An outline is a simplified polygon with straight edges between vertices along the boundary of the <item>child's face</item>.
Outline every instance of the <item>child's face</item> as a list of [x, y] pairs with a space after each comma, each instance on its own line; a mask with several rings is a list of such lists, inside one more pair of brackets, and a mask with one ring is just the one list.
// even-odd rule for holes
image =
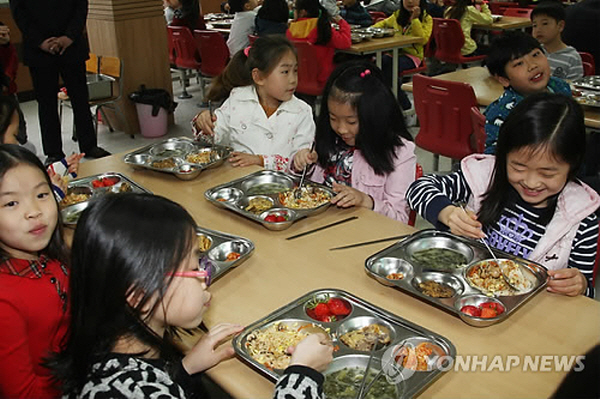
[[551, 17], [544, 15], [537, 15], [532, 19], [533, 24], [533, 28], [532, 33], [533, 37], [541, 43], [545, 45], [552, 42], [558, 38], [560, 38], [561, 33], [564, 28], [564, 21], [558, 21]]
[[548, 198], [560, 192], [566, 184], [570, 166], [567, 162], [556, 160], [547, 150], [541, 150], [533, 152], [531, 148], [523, 148], [510, 152], [507, 157], [507, 173], [509, 182], [517, 191], [524, 201], [536, 207], [545, 207], [548, 203]]
[[414, 8], [419, 6], [420, 2], [419, 0], [402, 0], [403, 7], [407, 10], [407, 11], [412, 12]]
[[39, 252], [47, 246], [57, 225], [58, 215], [57, 203], [42, 171], [32, 165], [20, 164], [6, 172], [0, 184], [0, 246], [9, 254], [14, 257], [24, 259], [36, 259]]
[[261, 100], [265, 104], [272, 107], [278, 107], [280, 103], [291, 99], [297, 87], [297, 60], [295, 54], [291, 51], [286, 52], [272, 72], [266, 77], [256, 68], [252, 71], [253, 79], [257, 86], [258, 93]]
[[516, 58], [508, 62], [505, 67], [505, 72], [507, 77], [497, 77], [500, 82], [505, 88], [510, 86], [519, 93], [524, 96], [545, 91], [551, 75], [549, 64], [545, 54], [539, 49], [535, 49], [522, 57]]
[[[150, 320], [149, 325], [157, 332], [163, 331], [166, 325], [186, 328], [196, 328], [201, 322], [204, 314], [210, 305], [211, 295], [207, 290], [205, 278], [193, 277], [174, 276], [160, 305], [156, 309]], [[177, 270], [179, 272], [188, 272], [197, 271], [199, 267], [199, 254], [195, 247], [185, 259], [182, 264]], [[194, 243], [198, 239], [194, 234]]]
[[333, 99], [329, 99], [328, 102], [330, 125], [334, 132], [349, 146], [355, 146], [357, 136], [359, 132], [359, 119], [355, 108], [348, 103], [344, 102], [340, 102]]

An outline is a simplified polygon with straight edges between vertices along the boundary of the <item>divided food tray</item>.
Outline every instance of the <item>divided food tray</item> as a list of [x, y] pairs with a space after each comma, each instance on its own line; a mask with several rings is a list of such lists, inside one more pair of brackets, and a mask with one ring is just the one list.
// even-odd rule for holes
[[[495, 289], [505, 284], [502, 275], [487, 273], [484, 284], [474, 284], [480, 281], [472, 278], [474, 272], [481, 270], [482, 265], [494, 262], [484, 245], [476, 241], [456, 236], [446, 232], [431, 230], [422, 230], [395, 244], [367, 258], [365, 262], [365, 271], [382, 284], [397, 288], [458, 316], [468, 324], [479, 327], [484, 327], [500, 322], [508, 317], [528, 300], [542, 290], [546, 286], [548, 274], [544, 266], [492, 248], [500, 263], [517, 265], [523, 279], [522, 289], [518, 291], [510, 288], [506, 284], [506, 289]], [[465, 263], [459, 267], [434, 261], [435, 266], [425, 265], [415, 258], [415, 252], [419, 258], [424, 251], [436, 248], [451, 251], [464, 257]], [[460, 311], [463, 306], [481, 307], [498, 306], [504, 311], [494, 317], [474, 317]], [[420, 284], [431, 284], [430, 281], [449, 289], [450, 297], [433, 297], [425, 294]], [[404, 278], [394, 280], [392, 273], [400, 273]]]
[[[216, 280], [229, 270], [239, 265], [247, 260], [252, 254], [255, 248], [254, 243], [250, 240], [242, 237], [208, 229], [203, 227], [197, 227], [198, 244], [200, 251], [212, 261], [213, 270], [212, 271], [212, 281]], [[232, 253], [236, 253], [240, 256], [230, 260], [226, 258]]]
[[[396, 391], [394, 397], [412, 397], [434, 382], [456, 356], [456, 348], [448, 339], [378, 307], [343, 290], [331, 289], [320, 289], [308, 293], [248, 326], [244, 331], [233, 340], [233, 346], [239, 357], [273, 381], [279, 379], [290, 358], [277, 357], [284, 360], [280, 368], [270, 367], [268, 362], [261, 362], [258, 357], [269, 356], [272, 352], [264, 350], [264, 346], [277, 345], [277, 336], [271, 341], [261, 338], [270, 338], [265, 332], [274, 328], [289, 331], [289, 334], [313, 333], [320, 329], [330, 337], [334, 346], [333, 361], [325, 372], [325, 392], [328, 398], [333, 397], [328, 392], [338, 371], [347, 367], [363, 373], [368, 361], [370, 349], [358, 350], [346, 345], [340, 338], [343, 334], [374, 324], [386, 327], [389, 331], [389, 343], [376, 347], [371, 365], [372, 372], [382, 371], [382, 376], [376, 381], [383, 383], [388, 375]], [[317, 302], [333, 298], [342, 301], [350, 313], [331, 322], [324, 322], [313, 319], [306, 310]], [[408, 368], [400, 356], [400, 347], [419, 351], [419, 347], [430, 352], [423, 355], [417, 363], [425, 371]], [[282, 348], [273, 347], [273, 351], [281, 354]], [[416, 360], [414, 356], [408, 356], [409, 360]], [[303, 338], [298, 335], [297, 340]]]
[[[282, 172], [267, 170], [262, 170], [224, 184], [219, 185], [207, 190], [204, 195], [206, 199], [215, 205], [230, 210], [262, 224], [269, 230], [283, 230], [289, 227], [296, 221], [304, 217], [314, 215], [325, 211], [330, 204], [329, 199], [317, 207], [307, 208], [293, 208], [285, 205], [282, 201], [282, 196], [294, 195], [292, 190], [298, 186], [299, 178]], [[309, 188], [302, 190], [303, 195], [312, 195], [330, 199], [336, 195], [331, 189], [321, 184], [310, 182], [305, 185]], [[255, 201], [259, 201], [264, 205], [252, 211], [247, 210]], [[285, 220], [274, 221], [276, 217], [284, 218]]]
[[576, 101], [582, 105], [585, 105], [593, 107], [600, 107], [600, 91], [596, 91], [588, 89], [576, 88], [572, 88], [573, 97]]
[[[152, 193], [126, 176], [116, 172], [107, 172], [83, 178], [76, 179], [69, 182], [65, 199], [59, 203], [64, 224], [69, 225], [76, 225], [80, 214], [89, 206], [89, 201], [96, 197], [108, 194], [114, 194], [122, 192], [145, 193]], [[84, 200], [65, 206], [64, 202], [71, 198], [75, 201], [75, 196], [81, 196], [80, 198], [87, 197]], [[98, 182], [114, 182], [115, 183], [107, 187], [99, 186]]]
[[183, 180], [191, 180], [198, 176], [203, 170], [216, 167], [222, 164], [232, 154], [232, 148], [227, 146], [213, 145], [202, 142], [197, 142], [185, 137], [172, 138], [156, 143], [147, 146], [127, 154], [123, 158], [124, 162], [131, 165], [136, 168], [141, 168], [153, 170], [166, 173], [170, 173]]
[[583, 77], [572, 81], [572, 84], [577, 87], [599, 91], [600, 91], [600, 76], [585, 76]]

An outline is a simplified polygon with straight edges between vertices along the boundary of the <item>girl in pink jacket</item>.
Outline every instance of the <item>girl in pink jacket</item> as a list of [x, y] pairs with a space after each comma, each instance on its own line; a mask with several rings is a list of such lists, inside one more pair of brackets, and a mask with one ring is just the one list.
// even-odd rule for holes
[[362, 62], [350, 62], [341, 65], [332, 73], [325, 87], [323, 95], [324, 100], [317, 122], [315, 151], [301, 149], [293, 159], [292, 170], [298, 172], [306, 165], [316, 163], [310, 179], [316, 182], [323, 182], [338, 193], [331, 201], [340, 207], [362, 206], [402, 222], [407, 223], [409, 212], [405, 198], [406, 189], [415, 179], [416, 158], [412, 138], [408, 132], [399, 106], [389, 87], [384, 84], [381, 71], [370, 63]]

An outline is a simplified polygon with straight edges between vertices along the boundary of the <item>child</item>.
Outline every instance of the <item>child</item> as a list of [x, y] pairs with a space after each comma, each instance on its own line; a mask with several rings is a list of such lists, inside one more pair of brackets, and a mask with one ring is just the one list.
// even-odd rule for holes
[[230, 9], [235, 15], [231, 25], [231, 29], [227, 43], [230, 55], [234, 55], [239, 51], [250, 45], [248, 35], [254, 34], [255, 28], [255, 19], [258, 14], [254, 10], [258, 5], [258, 0], [229, 0]]
[[291, 40], [296, 40], [307, 41], [316, 45], [317, 58], [314, 62], [319, 62], [321, 67], [317, 79], [320, 84], [324, 84], [333, 70], [334, 69], [333, 58], [335, 54], [335, 49], [344, 49], [351, 46], [351, 36], [350, 27], [347, 22], [338, 15], [332, 18], [339, 26], [339, 31], [332, 27], [328, 14], [324, 7], [320, 5], [318, 0], [296, 0], [294, 8], [294, 21], [290, 23], [287, 33], [287, 37]]
[[236, 54], [225, 70], [214, 82], [208, 96], [209, 100], [216, 101], [227, 99], [212, 117], [208, 110], [196, 115], [192, 123], [196, 136], [212, 139], [216, 142], [232, 146], [235, 151], [228, 160], [233, 166], [240, 167], [256, 164], [269, 169], [284, 170], [288, 168], [289, 157], [301, 148], [308, 146], [314, 139], [315, 126], [310, 106], [295, 97], [294, 92], [297, 85], [297, 58], [294, 46], [286, 38], [277, 35], [258, 38], [252, 47]]
[[0, 145], [0, 246], [0, 370], [0, 397], [15, 398], [19, 397], [38, 398], [59, 397], [61, 392], [51, 383], [50, 372], [39, 363], [52, 351], [59, 350], [61, 341], [67, 331], [68, 319], [67, 307], [68, 273], [68, 257], [66, 245], [63, 240], [62, 227], [57, 203], [51, 189], [51, 183], [40, 160], [33, 154], [19, 145]]
[[255, 29], [257, 36], [262, 36], [272, 34], [284, 34], [287, 30], [290, 11], [286, 0], [265, 0], [257, 14], [255, 21]]
[[489, 105], [485, 112], [486, 120], [485, 128], [486, 136], [485, 153], [494, 155], [499, 130], [503, 122], [514, 107], [525, 97], [532, 94], [546, 91], [563, 94], [570, 96], [571, 92], [569, 85], [562, 80], [551, 76], [548, 61], [542, 50], [540, 43], [528, 34], [518, 31], [510, 31], [500, 36], [493, 41], [486, 61], [488, 70], [505, 88], [504, 93], [495, 101]]
[[584, 73], [581, 57], [575, 48], [568, 46], [562, 41], [561, 34], [564, 29], [566, 16], [564, 8], [562, 4], [554, 1], [547, 1], [539, 4], [532, 12], [530, 17], [533, 24], [532, 36], [536, 39], [544, 46], [553, 76], [563, 79], [573, 80], [583, 77]]
[[343, 19], [350, 24], [359, 25], [365, 27], [370, 26], [373, 22], [371, 16], [361, 4], [358, 0], [342, 0], [342, 7], [340, 11], [340, 14]]
[[[471, 37], [472, 24], [490, 25], [493, 21], [492, 15], [487, 3], [482, 0], [457, 0], [455, 4], [447, 9], [444, 14], [444, 18], [455, 19], [459, 21], [464, 35], [465, 41], [460, 53], [465, 56], [473, 56], [483, 54], [478, 49], [476, 42]], [[475, 5], [480, 5], [480, 9], [476, 9]]]
[[[173, 339], [175, 328], [196, 328], [210, 305], [211, 295], [208, 291], [213, 265], [205, 258], [199, 259], [194, 219], [181, 206], [165, 198], [144, 194], [124, 194], [117, 196], [105, 196], [89, 206], [79, 220], [73, 242], [71, 322], [69, 339], [64, 350], [48, 362], [68, 397], [100, 397], [113, 398], [148, 397], [172, 398], [201, 397], [200, 373], [234, 355], [232, 346], [218, 346], [230, 336], [244, 330], [242, 325], [226, 323], [217, 324], [183, 357]], [[332, 346], [326, 343], [326, 336], [317, 334], [308, 337], [296, 346], [289, 366], [275, 389], [284, 392], [292, 398], [301, 397], [302, 391], [316, 398], [323, 380], [321, 373], [332, 359]]]
[[169, 24], [172, 26], [183, 26], [187, 27], [192, 31], [196, 29], [205, 30], [206, 26], [202, 14], [199, 0], [166, 0], [164, 1], [173, 12], [173, 17]]
[[[462, 170], [445, 176], [431, 175], [418, 180], [408, 189], [407, 198], [410, 206], [439, 228], [448, 228], [452, 233], [473, 238], [484, 238], [493, 247], [517, 256], [541, 263], [549, 269], [548, 291], [571, 296], [583, 294], [594, 298], [594, 288], [592, 284], [593, 268], [597, 250], [598, 220], [594, 213], [600, 204], [600, 195], [576, 179], [575, 175], [582, 162], [585, 149], [585, 127], [582, 109], [573, 99], [563, 95], [541, 93], [527, 97], [515, 107], [502, 126], [498, 140], [496, 156], [475, 154], [463, 159], [461, 163]], [[467, 212], [455, 203], [467, 203]]]
[[[402, 35], [418, 37], [422, 38], [421, 42], [399, 49], [398, 66], [398, 73], [407, 70], [415, 68], [421, 64], [424, 57], [424, 47], [431, 35], [433, 24], [433, 19], [426, 11], [426, 0], [402, 0], [402, 6], [388, 18], [373, 25], [373, 27], [388, 28], [393, 28]], [[392, 80], [392, 61], [391, 56], [386, 55], [381, 62], [383, 62], [382, 69], [387, 83], [391, 88]], [[412, 106], [410, 101], [402, 90], [398, 87], [398, 97], [404, 110], [409, 110]]]
[[340, 207], [362, 206], [405, 223], [409, 220], [405, 193], [409, 184], [414, 181], [416, 161], [412, 139], [406, 128], [401, 110], [390, 89], [385, 85], [379, 69], [367, 62], [350, 62], [341, 65], [332, 73], [323, 93], [324, 100], [317, 124], [316, 141], [316, 153], [303, 148], [294, 158], [293, 169], [299, 173], [307, 164], [317, 163], [311, 178], [316, 182], [323, 182], [339, 193], [330, 201]]

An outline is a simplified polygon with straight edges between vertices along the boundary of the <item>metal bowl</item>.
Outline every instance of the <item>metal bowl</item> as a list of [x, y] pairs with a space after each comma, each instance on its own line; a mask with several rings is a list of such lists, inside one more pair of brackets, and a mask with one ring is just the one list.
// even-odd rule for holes
[[247, 179], [243, 181], [241, 185], [241, 189], [249, 195], [258, 195], [262, 194], [263, 195], [268, 193], [257, 191], [250, 194], [247, 192], [253, 188], [256, 190], [256, 186], [267, 185], [280, 185], [285, 189], [281, 191], [285, 191], [294, 187], [294, 183], [292, 179], [281, 175], [272, 173], [267, 171], [259, 175]]
[[176, 171], [175, 176], [182, 180], [191, 180], [195, 178], [202, 172], [202, 168], [196, 165], [190, 164], [181, 164]]
[[[486, 327], [495, 324], [504, 319], [506, 311], [506, 306], [499, 300], [495, 298], [477, 294], [459, 297], [455, 300], [454, 306], [461, 319], [466, 323], [472, 326], [479, 327]], [[505, 310], [504, 312], [493, 318], [484, 318], [472, 316], [462, 312], [461, 309], [465, 306], [472, 306], [479, 307], [482, 303], [493, 302], [502, 306]]]
[[[251, 196], [245, 197], [239, 200], [236, 205], [241, 209], [247, 212], [249, 212], [255, 214], [261, 214], [266, 211], [270, 209], [274, 206], [274, 200], [271, 198], [267, 196], [261, 195], [253, 195], [255, 196]], [[246, 209], [249, 205], [251, 201], [257, 199], [261, 199], [265, 201], [270, 203], [270, 207], [257, 212], [253, 211], [250, 211]]]
[[[284, 208], [272, 208], [262, 213], [259, 216], [262, 221], [263, 226], [270, 230], [279, 231], [284, 230], [290, 227], [297, 218], [297, 214], [293, 210]], [[264, 219], [271, 215], [280, 216], [287, 215], [287, 220], [280, 222], [270, 222]]]
[[[377, 324], [384, 327], [388, 329], [389, 333], [389, 343], [385, 344], [378, 342], [377, 345], [377, 351], [390, 345], [390, 343], [396, 341], [396, 332], [394, 328], [388, 323], [382, 320], [372, 316], [361, 316], [345, 320], [337, 329], [337, 334], [338, 339], [343, 344], [347, 346], [341, 339], [343, 335], [352, 331], [359, 330], [368, 326], [372, 325]], [[352, 348], [352, 349], [361, 351], [360, 349]]]
[[324, 293], [324, 294], [317, 295], [309, 300], [304, 304], [304, 311], [307, 316], [317, 322], [323, 322], [314, 318], [307, 312], [315, 302], [326, 302], [332, 299], [338, 299], [342, 301], [349, 310], [350, 308], [350, 313], [346, 315], [337, 315], [335, 322], [343, 320], [349, 318], [352, 314], [353, 309], [353, 305], [349, 301], [342, 297], [335, 294]]
[[360, 43], [366, 37], [362, 34], [353, 33], [352, 35], [351, 33], [351, 41], [353, 44]]
[[413, 266], [408, 262], [402, 259], [391, 257], [383, 257], [367, 265], [367, 268], [379, 282], [385, 285], [394, 286], [396, 282], [401, 279], [393, 279], [386, 277], [393, 273], [402, 273], [404, 276], [404, 280], [408, 280], [412, 278], [413, 274]]
[[427, 269], [451, 271], [455, 270], [456, 268], [449, 265], [437, 265], [434, 268], [430, 268], [415, 259], [414, 258], [414, 254], [420, 251], [434, 249], [443, 249], [452, 251], [460, 254], [465, 257], [465, 266], [469, 264], [473, 259], [474, 253], [471, 247], [460, 241], [449, 237], [439, 236], [433, 236], [414, 240], [406, 246], [406, 251], [409, 261]]
[[[396, 345], [392, 346], [389, 353], [386, 350], [383, 361], [385, 361], [386, 354], [394, 356], [396, 362], [400, 368], [411, 372], [428, 372], [448, 365], [449, 351], [436, 342], [435, 342], [425, 337], [412, 337], [406, 338]], [[414, 357], [409, 356], [405, 364], [405, 361], [398, 357], [402, 355], [402, 348], [413, 349], [418, 347], [420, 345], [425, 345], [432, 352], [424, 359], [425, 363], [421, 363], [421, 367], [425, 365], [426, 370], [419, 370], [418, 363], [413, 363]], [[413, 365], [409, 365], [410, 361]]]
[[234, 188], [223, 188], [214, 192], [210, 195], [211, 199], [218, 202], [223, 202], [234, 203], [242, 198], [244, 194], [241, 190]]
[[149, 153], [154, 156], [158, 158], [183, 157], [187, 153], [194, 149], [194, 144], [190, 142], [181, 141], [177, 140], [178, 141], [167, 141], [163, 143], [157, 144], [150, 148]]
[[384, 33], [384, 37], [391, 37], [395, 35], [396, 33], [395, 29], [391, 28], [383, 28]]
[[[464, 285], [459, 279], [452, 275], [447, 273], [437, 272], [426, 272], [415, 276], [412, 280], [412, 284], [414, 288], [426, 295], [422, 290], [419, 285], [428, 281], [432, 281], [447, 287], [451, 289], [453, 293], [452, 297], [459, 295], [464, 291]], [[437, 299], [446, 299], [444, 298], [431, 297]]]
[[241, 241], [229, 241], [221, 244], [211, 249], [208, 253], [208, 258], [215, 261], [226, 262], [234, 262], [239, 258], [231, 260], [227, 260], [227, 256], [231, 253], [238, 253], [242, 257], [251, 251], [251, 247], [247, 242]]
[[125, 163], [131, 164], [134, 168], [138, 169], [142, 169], [142, 166], [147, 165], [152, 161], [152, 157], [150, 155], [146, 154], [128, 154], [123, 159]]
[[89, 201], [85, 201], [67, 207], [61, 210], [62, 222], [66, 225], [76, 225], [81, 214], [89, 205]]

